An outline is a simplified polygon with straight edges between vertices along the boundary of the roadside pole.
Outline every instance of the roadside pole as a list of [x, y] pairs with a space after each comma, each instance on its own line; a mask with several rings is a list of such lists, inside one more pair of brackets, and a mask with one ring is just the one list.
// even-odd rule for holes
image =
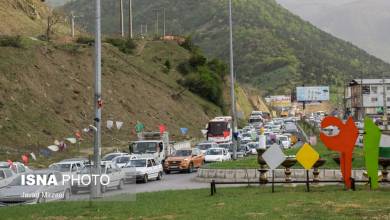
[[[132, 0], [129, 0], [129, 35], [132, 40], [133, 37], [133, 19], [132, 4]], [[142, 34], [142, 23], [141, 25], [141, 36]]]
[[237, 140], [235, 136], [236, 132], [237, 125], [236, 108], [235, 103], [236, 105], [235, 96], [235, 81], [234, 70], [233, 43], [233, 34], [232, 13], [232, 0], [229, 0], [229, 16], [230, 36], [230, 68], [231, 88], [231, 102], [233, 126], [232, 130], [233, 144], [233, 159], [236, 160], [237, 158]]
[[163, 10], [163, 20], [164, 18], [163, 27], [163, 35], [165, 38], [166, 34], [166, 12], [164, 7]]
[[120, 23], [121, 37], [124, 37], [124, 22], [123, 7], [123, 0], [120, 0]]
[[[101, 163], [101, 110], [102, 106], [101, 91], [101, 15], [100, 0], [96, 0], [96, 16], [95, 39], [95, 95], [94, 99], [95, 103], [94, 108], [95, 108], [94, 129], [94, 173], [100, 177], [101, 173], [100, 165]], [[96, 198], [101, 197], [100, 181], [96, 181], [92, 186], [91, 194], [92, 198]]]
[[75, 36], [75, 18], [73, 10], [71, 13], [71, 33], [73, 39]]

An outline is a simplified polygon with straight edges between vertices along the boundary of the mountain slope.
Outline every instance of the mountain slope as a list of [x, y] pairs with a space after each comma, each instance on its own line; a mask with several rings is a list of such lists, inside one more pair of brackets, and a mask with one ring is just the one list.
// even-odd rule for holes
[[[76, 129], [82, 129], [92, 123], [93, 103], [93, 62], [92, 58], [93, 48], [89, 46], [74, 44], [47, 44], [24, 39], [27, 46], [23, 48], [0, 47], [0, 129], [1, 145], [6, 146], [20, 146], [40, 144], [51, 144], [54, 140], [71, 136]], [[125, 55], [116, 48], [108, 44], [103, 45], [103, 95], [105, 104], [103, 111], [103, 122], [109, 119], [125, 121], [122, 131], [114, 133], [117, 138], [126, 142], [134, 136], [133, 129], [137, 120], [144, 122], [147, 130], [157, 130], [159, 124], [165, 124], [173, 135], [179, 135], [179, 127], [188, 127], [191, 136], [200, 136], [200, 130], [212, 116], [221, 114], [219, 108], [212, 104], [187, 91], [177, 98], [172, 97], [184, 88], [175, 82], [182, 76], [173, 69], [168, 73], [164, 72], [165, 57], [169, 55], [173, 66], [189, 58], [188, 52], [174, 43], [140, 41], [144, 48], [135, 55]], [[117, 144], [112, 142], [110, 132], [104, 128], [104, 145], [109, 146]]]
[[343, 4], [331, 5], [326, 1], [318, 1], [314, 4], [308, 1], [307, 2], [298, 0], [278, 0], [279, 3], [304, 19], [311, 22], [322, 29], [332, 34], [355, 44], [366, 50], [370, 53], [389, 62], [390, 60], [390, 47], [388, 44], [387, 40], [389, 33], [388, 28], [387, 28], [390, 21], [390, 2], [386, 0], [371, 0], [373, 1], [358, 0], [350, 1]]
[[[337, 91], [334, 87], [341, 87], [344, 81], [361, 75], [362, 68], [367, 78], [381, 75], [381, 72], [390, 66], [347, 42], [338, 39], [320, 30], [284, 9], [273, 0], [235, 0], [233, 5], [236, 74], [241, 82], [252, 84], [269, 94], [283, 93], [288, 94], [295, 85], [331, 85], [333, 91]], [[156, 15], [154, 9], [166, 8], [167, 20], [167, 32], [175, 34], [192, 34], [194, 39], [208, 55], [222, 58], [228, 61], [228, 26], [227, 1], [219, 0], [159, 0], [134, 1], [136, 32], [141, 24], [148, 24], [149, 35], [154, 35]], [[118, 5], [116, 1], [103, 0], [103, 32], [108, 33], [118, 33], [119, 27]], [[93, 28], [93, 4], [85, 0], [79, 0], [64, 6], [67, 11], [73, 10], [84, 17], [84, 23], [91, 32]], [[159, 33], [162, 34], [162, 16], [160, 11], [160, 17]]]

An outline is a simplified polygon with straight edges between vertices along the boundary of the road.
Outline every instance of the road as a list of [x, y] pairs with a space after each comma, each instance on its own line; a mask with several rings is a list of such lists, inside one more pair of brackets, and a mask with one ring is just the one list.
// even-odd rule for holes
[[[160, 181], [149, 181], [148, 183], [128, 184], [125, 185], [124, 189], [120, 190], [113, 189], [108, 191], [104, 193], [104, 197], [110, 197], [119, 195], [132, 194], [146, 192], [151, 192], [168, 190], [193, 189], [206, 188], [210, 187], [210, 184], [197, 182], [193, 179], [196, 177], [196, 173], [187, 174], [187, 173], [175, 173], [168, 175], [163, 175], [163, 179]], [[81, 193], [76, 195], [72, 195], [71, 200], [89, 200], [89, 192]]]

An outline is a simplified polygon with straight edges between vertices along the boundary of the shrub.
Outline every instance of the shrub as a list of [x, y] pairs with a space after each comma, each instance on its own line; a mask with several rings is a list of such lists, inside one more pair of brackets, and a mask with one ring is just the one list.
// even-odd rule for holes
[[164, 64], [167, 69], [170, 70], [171, 70], [171, 66], [172, 68], [171, 63], [169, 60], [166, 60]]
[[77, 38], [76, 43], [89, 45], [93, 45], [95, 41], [95, 39], [91, 37], [87, 36], [81, 36]]
[[118, 38], [108, 38], [107, 37], [106, 42], [111, 44], [112, 45], [116, 47], [122, 52], [128, 54], [132, 53], [136, 46], [135, 42], [131, 39], [130, 38], [126, 39]]
[[205, 98], [221, 107], [223, 106], [222, 93], [222, 84], [220, 80], [206, 67], [201, 67], [198, 71], [190, 74], [186, 77], [184, 81], [184, 85], [189, 88], [190, 91], [195, 93], [199, 95], [204, 98]]
[[202, 55], [198, 53], [194, 53], [196, 54], [193, 54], [189, 60], [189, 63], [192, 67], [196, 68], [196, 67], [205, 65], [207, 62], [207, 58]]
[[3, 47], [10, 47], [21, 48], [23, 47], [22, 42], [22, 38], [19, 36], [0, 36], [0, 46]]

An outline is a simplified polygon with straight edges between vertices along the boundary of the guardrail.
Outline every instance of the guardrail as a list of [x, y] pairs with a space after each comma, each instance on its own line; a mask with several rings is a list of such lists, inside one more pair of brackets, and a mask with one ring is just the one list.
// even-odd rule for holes
[[[209, 195], [213, 196], [216, 192], [216, 185], [240, 185], [257, 184], [261, 185], [272, 184], [272, 193], [276, 192], [275, 191], [274, 186], [276, 184], [306, 184], [306, 191], [310, 193], [310, 184], [327, 183], [344, 183], [344, 181], [340, 180], [321, 180], [317, 181], [317, 180], [296, 181], [288, 181], [290, 182], [282, 181], [269, 181], [265, 182], [255, 181], [230, 182], [218, 182], [214, 180], [213, 179], [210, 183], [210, 188], [211, 194]], [[371, 179], [367, 180], [355, 180], [354, 178], [350, 178], [351, 180], [351, 189], [356, 192], [356, 183], [363, 183], [370, 184], [370, 189], [371, 187]], [[389, 181], [380, 181], [380, 183], [390, 183]]]

